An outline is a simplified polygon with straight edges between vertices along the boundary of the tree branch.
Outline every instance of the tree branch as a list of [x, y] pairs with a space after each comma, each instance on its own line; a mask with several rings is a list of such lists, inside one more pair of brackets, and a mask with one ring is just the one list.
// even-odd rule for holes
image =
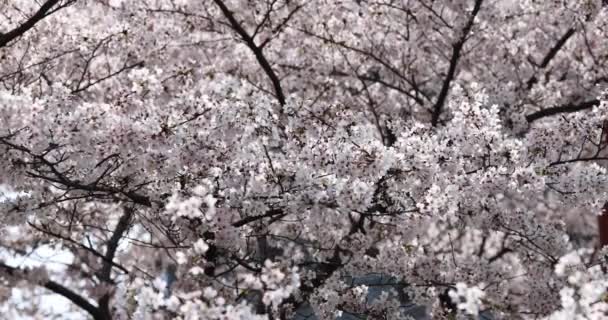
[[261, 215], [249, 216], [237, 221], [233, 223], [232, 224], [233, 227], [241, 227], [255, 221], [260, 220], [265, 218], [276, 217], [282, 217], [286, 215], [282, 209], [270, 209], [265, 213]]
[[[82, 309], [87, 312], [96, 320], [104, 320], [100, 311], [97, 307], [92, 304], [86, 299], [80, 295], [68, 288], [54, 281], [49, 280], [40, 284], [45, 288], [69, 300], [76, 305]], [[16, 276], [20, 273], [27, 273], [27, 270], [21, 270], [17, 268], [10, 266], [0, 262], [0, 268], [4, 269], [10, 276]]]
[[448, 71], [444, 81], [436, 103], [434, 104], [431, 122], [433, 126], [437, 125], [441, 113], [450, 88], [451, 82], [453, 81], [458, 63], [465, 43], [474, 23], [475, 18], [481, 7], [483, 0], [476, 0], [472, 11], [470, 17], [462, 31], [462, 35], [452, 47], [452, 54]]
[[92, 248], [87, 246], [84, 244], [69, 237], [61, 235], [61, 234], [56, 232], [52, 232], [48, 227], [42, 226], [36, 226], [34, 223], [28, 222], [28, 225], [38, 231], [51, 236], [71, 243], [99, 258], [100, 258], [106, 262], [111, 264], [122, 271], [127, 275], [129, 271], [119, 264], [115, 263], [112, 261], [107, 261], [104, 255]]
[[27, 20], [22, 24], [4, 34], [0, 34], [0, 48], [4, 47], [11, 41], [19, 37], [32, 28], [40, 21], [57, 10], [50, 10], [61, 0], [47, 0], [34, 15]]
[[254, 40], [240, 24], [236, 19], [233, 14], [221, 0], [214, 0], [224, 15], [228, 20], [233, 28], [239, 35], [249, 48], [251, 49], [263, 70], [271, 80], [277, 99], [282, 107], [285, 105], [286, 101], [278, 76], [273, 70], [265, 56], [264, 56], [262, 47], [255, 44]]
[[148, 207], [152, 207], [152, 200], [147, 196], [138, 193], [133, 190], [128, 190], [126, 188], [115, 188], [115, 187], [99, 185], [96, 183], [85, 184], [80, 181], [71, 179], [57, 169], [56, 164], [45, 158], [44, 154], [37, 154], [33, 152], [27, 147], [13, 143], [8, 140], [12, 136], [6, 136], [4, 137], [0, 137], [0, 145], [4, 145], [9, 148], [25, 153], [31, 156], [35, 159], [39, 161], [39, 163], [30, 163], [33, 165], [43, 165], [49, 169], [49, 174], [41, 174], [39, 169], [37, 172], [27, 171], [26, 174], [33, 178], [36, 178], [60, 184], [69, 189], [79, 190], [91, 192], [100, 192], [113, 195], [115, 194], [119, 194], [123, 195], [133, 202]]
[[101, 280], [108, 282], [112, 282], [110, 277], [113, 266], [113, 262], [119, 242], [122, 238], [124, 234], [129, 228], [134, 209], [126, 207], [124, 213], [120, 218], [114, 231], [111, 237], [108, 241], [106, 245], [107, 247], [104, 260], [104, 264], [99, 274]]
[[[431, 100], [428, 96], [419, 86], [415, 81], [409, 79], [402, 73], [400, 69], [390, 63], [379, 56], [370, 51], [368, 51], [355, 47], [349, 45], [342, 41], [336, 41], [335, 39], [322, 36], [323, 35], [318, 35], [304, 29], [300, 29], [299, 31], [305, 34], [346, 49], [362, 55], [375, 61], [388, 70], [395, 76], [406, 83], [411, 86], [415, 93], [420, 95], [427, 100]], [[420, 105], [423, 106], [423, 100], [415, 95], [413, 95], [408, 93], [407, 96], [411, 98]], [[349, 76], [349, 75], [338, 70], [332, 70], [329, 75], [334, 76]], [[405, 94], [406, 91], [402, 89], [400, 92]], [[388, 88], [395, 89], [394, 85]], [[385, 85], [385, 84], [375, 80], [379, 83]]]
[[[566, 43], [576, 31], [574, 28], [569, 28], [566, 32], [555, 44], [544, 57], [541, 63], [538, 67], [539, 69], [543, 69], [548, 66], [551, 61], [563, 47]], [[535, 75], [532, 75], [530, 79], [527, 82], [527, 88], [530, 89], [538, 80]]]
[[599, 105], [600, 101], [597, 99], [592, 99], [594, 100], [585, 101], [579, 104], [573, 105], [574, 104], [569, 104], [551, 108], [544, 109], [528, 115], [526, 115], [526, 120], [531, 123], [542, 118], [559, 114], [564, 113], [571, 113], [580, 111], [592, 108]]

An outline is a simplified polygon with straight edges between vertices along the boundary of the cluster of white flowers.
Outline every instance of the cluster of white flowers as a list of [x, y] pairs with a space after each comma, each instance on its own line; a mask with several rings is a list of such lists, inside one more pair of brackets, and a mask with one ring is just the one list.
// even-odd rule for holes
[[482, 299], [484, 298], [485, 294], [483, 290], [479, 287], [483, 287], [483, 284], [473, 286], [469, 286], [464, 283], [457, 283], [454, 290], [449, 290], [449, 295], [452, 300], [456, 305], [457, 309], [464, 311], [468, 314], [477, 316], [483, 307]]
[[554, 320], [577, 319], [604, 319], [608, 310], [607, 290], [608, 286], [608, 278], [602, 266], [597, 264], [588, 267], [588, 262], [592, 254], [591, 250], [577, 250], [569, 253], [560, 258], [555, 267], [555, 272], [558, 277], [564, 280], [563, 284], [559, 290], [560, 302], [560, 309], [548, 316], [547, 319]]
[[[49, 273], [45, 263], [33, 270], [0, 261], [0, 284], [28, 290], [35, 285], [60, 295], [94, 319], [294, 319], [310, 310], [318, 317], [396, 318], [409, 316], [409, 305], [439, 318], [492, 315], [498, 318], [600, 319], [606, 315], [606, 273], [593, 250], [597, 244], [597, 215], [608, 199], [608, 92], [608, 40], [608, 10], [597, 1], [523, 1], [495, 4], [485, 0], [430, 1], [227, 0], [59, 1], [0, 1], [0, 163], [0, 184], [9, 186], [17, 196], [0, 202], [0, 255], [25, 256], [43, 244], [74, 257], [64, 272]], [[608, 228], [599, 221], [599, 233], [607, 240]], [[30, 314], [43, 314], [32, 305]], [[390, 281], [368, 281], [376, 276]]]

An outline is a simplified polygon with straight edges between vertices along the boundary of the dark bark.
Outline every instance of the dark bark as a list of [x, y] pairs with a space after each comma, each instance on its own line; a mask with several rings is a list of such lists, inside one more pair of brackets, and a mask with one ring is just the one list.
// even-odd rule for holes
[[[96, 320], [110, 320], [110, 317], [105, 317], [103, 313], [100, 309], [92, 304], [86, 299], [82, 296], [68, 288], [54, 281], [49, 280], [42, 283], [41, 286], [67, 299], [83, 310], [89, 314]], [[10, 275], [15, 276], [19, 273], [27, 273], [27, 270], [20, 270], [14, 267], [12, 267], [0, 262], [0, 268], [1, 268]]]
[[[221, 0], [214, 0], [232, 27], [254, 54], [260, 65], [263, 70], [270, 79], [274, 89], [276, 97], [280, 104], [280, 105], [285, 106], [286, 101], [280, 82], [279, 78], [272, 68], [270, 64], [263, 53], [263, 46], [256, 45], [252, 36], [251, 37], [236, 19], [233, 14]], [[265, 46], [265, 43], [261, 44]]]
[[432, 117], [431, 122], [433, 126], [436, 126], [438, 122], [452, 82], [455, 76], [457, 66], [461, 56], [462, 50], [474, 23], [475, 18], [480, 10], [483, 0], [476, 0], [469, 19], [462, 31], [462, 35], [452, 47], [452, 54], [448, 71], [436, 102], [432, 108]]
[[594, 100], [585, 101], [579, 104], [569, 104], [551, 108], [544, 109], [528, 115], [526, 116], [526, 120], [531, 123], [542, 118], [559, 114], [564, 113], [571, 113], [580, 111], [592, 108], [599, 105], [600, 101], [597, 99], [592, 99]]
[[[548, 65], [557, 54], [563, 47], [576, 31], [574, 28], [569, 28], [566, 32], [556, 43], [549, 51], [545, 56], [542, 61], [540, 65], [538, 65], [538, 69], [543, 69], [548, 66]], [[538, 82], [537, 76], [533, 74], [527, 82], [527, 90], [531, 89], [534, 84]]]
[[[0, 34], [0, 48], [5, 47], [8, 43], [17, 38], [21, 36], [34, 27], [38, 22], [67, 4], [61, 6], [55, 7], [61, 0], [47, 0], [40, 8], [36, 13], [23, 23], [15, 28], [3, 34]], [[74, 1], [68, 1], [68, 4], [72, 2]]]
[[598, 224], [599, 242], [600, 248], [604, 247], [604, 246], [608, 245], [608, 213], [607, 215], [608, 209], [608, 202], [604, 205], [604, 209], [602, 211], [601, 215], [598, 216]]

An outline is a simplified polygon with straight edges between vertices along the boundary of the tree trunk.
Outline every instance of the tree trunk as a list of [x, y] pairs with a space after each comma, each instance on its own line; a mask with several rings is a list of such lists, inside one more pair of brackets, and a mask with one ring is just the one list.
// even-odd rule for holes
[[600, 248], [605, 247], [603, 246], [608, 245], [608, 202], [606, 202], [601, 213], [598, 217], [598, 224], [599, 242]]

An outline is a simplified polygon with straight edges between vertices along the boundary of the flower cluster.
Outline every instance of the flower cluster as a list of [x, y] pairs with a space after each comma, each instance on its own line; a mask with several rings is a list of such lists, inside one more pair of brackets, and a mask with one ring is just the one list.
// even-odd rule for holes
[[[0, 285], [33, 293], [40, 287], [64, 298], [83, 316], [98, 319], [286, 319], [351, 317], [374, 319], [489, 316], [499, 319], [598, 319], [606, 317], [606, 268], [596, 235], [608, 242], [608, 228], [596, 221], [608, 198], [608, 93], [605, 87], [608, 77], [608, 10], [598, 2], [515, 1], [495, 4], [485, 0], [432, 1], [216, 0], [206, 2], [166, 0], [118, 1], [18, 1], [0, 3], [0, 62], [0, 183], [10, 194], [0, 193]], [[52, 272], [50, 259], [30, 268], [19, 263], [44, 246], [71, 257], [62, 270]], [[8, 315], [20, 313], [13, 291], [0, 290]], [[48, 311], [32, 305], [27, 312], [38, 318]]]

